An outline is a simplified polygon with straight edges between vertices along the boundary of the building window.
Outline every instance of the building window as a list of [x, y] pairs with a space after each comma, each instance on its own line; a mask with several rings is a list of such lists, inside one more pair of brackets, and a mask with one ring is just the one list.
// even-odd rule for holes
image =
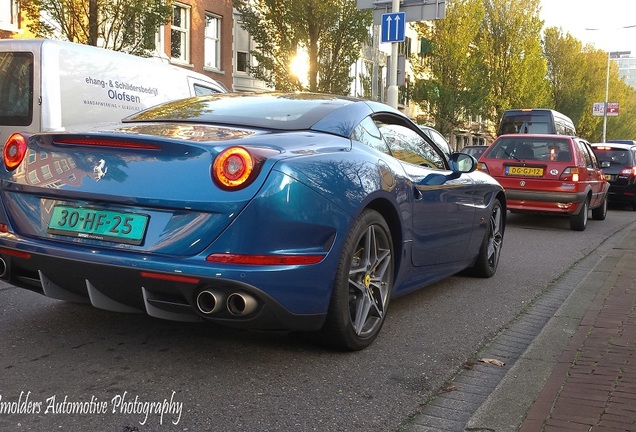
[[236, 27], [235, 35], [236, 57], [236, 72], [249, 73], [249, 67], [252, 66], [250, 52], [251, 52], [253, 43], [249, 34], [241, 25], [240, 21]]
[[402, 54], [406, 57], [404, 58], [409, 58], [411, 54], [411, 38], [407, 37], [406, 36], [404, 42], [402, 42], [398, 43], [398, 54]]
[[40, 183], [40, 179], [38, 178], [37, 171], [33, 170], [28, 172], [28, 179], [31, 185], [32, 184], [36, 184]]
[[41, 167], [41, 169], [43, 176], [44, 179], [49, 179], [53, 177], [53, 175], [50, 169], [50, 167], [49, 165], [45, 165]]
[[184, 5], [173, 4], [173, 16], [171, 26], [171, 55], [172, 59], [181, 62], [190, 63], [189, 52], [190, 24], [190, 9]]
[[18, 31], [18, 0], [0, 0], [0, 29], [12, 31]]
[[205, 59], [205, 67], [219, 70], [221, 69], [220, 60], [220, 49], [221, 45], [220, 42], [221, 20], [219, 17], [211, 14], [206, 14], [205, 35], [205, 40], [204, 45], [205, 49], [204, 53]]

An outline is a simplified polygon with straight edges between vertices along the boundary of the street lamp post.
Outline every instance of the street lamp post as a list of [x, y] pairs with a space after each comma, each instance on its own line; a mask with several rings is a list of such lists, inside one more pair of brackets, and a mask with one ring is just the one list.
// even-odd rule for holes
[[605, 90], [605, 94], [603, 114], [603, 122], [602, 139], [602, 143], [606, 143], [607, 119], [607, 112], [609, 100], [609, 86], [610, 64], [610, 60], [611, 54], [608, 50], [607, 57], [606, 83]]
[[[605, 95], [603, 111], [603, 123], [602, 142], [606, 144], [607, 120], [607, 112], [609, 101], [609, 87], [610, 65], [610, 61], [612, 52], [608, 51], [607, 54], [606, 82], [605, 91]], [[636, 27], [636, 25], [630, 25], [617, 28], [610, 30], [630, 29]], [[590, 31], [601, 31], [604, 29], [594, 28], [585, 28], [585, 30]]]

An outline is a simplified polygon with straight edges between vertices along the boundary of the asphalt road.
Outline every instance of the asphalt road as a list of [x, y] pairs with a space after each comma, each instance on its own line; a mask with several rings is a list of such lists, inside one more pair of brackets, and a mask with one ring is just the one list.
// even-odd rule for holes
[[590, 220], [586, 232], [572, 232], [566, 219], [510, 215], [498, 274], [489, 280], [456, 276], [392, 302], [389, 315], [379, 338], [369, 349], [354, 353], [333, 352], [324, 348], [305, 335], [235, 331], [206, 325], [162, 321], [142, 315], [117, 314], [53, 300], [0, 283], [0, 430], [23, 431], [277, 431], [397, 431], [443, 384], [489, 340], [574, 263], [593, 253], [606, 239], [636, 220], [636, 213], [624, 208], [611, 208], [605, 221]]

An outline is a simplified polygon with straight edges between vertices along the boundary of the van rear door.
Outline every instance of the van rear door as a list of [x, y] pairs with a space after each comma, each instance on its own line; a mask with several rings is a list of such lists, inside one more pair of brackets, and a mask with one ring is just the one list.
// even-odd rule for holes
[[548, 110], [509, 110], [504, 112], [497, 135], [522, 133], [539, 134], [552, 134], [556, 133], [553, 120], [552, 115]]
[[0, 46], [0, 146], [4, 143], [12, 133], [20, 131], [29, 132], [35, 132], [39, 130], [41, 120], [39, 108], [40, 86], [40, 71], [38, 67], [40, 54], [39, 45], [31, 44], [24, 46], [19, 43], [11, 43]]

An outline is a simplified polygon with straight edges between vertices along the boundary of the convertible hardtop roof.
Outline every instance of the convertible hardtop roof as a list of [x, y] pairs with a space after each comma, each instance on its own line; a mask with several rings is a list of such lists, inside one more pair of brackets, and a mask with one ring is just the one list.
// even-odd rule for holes
[[[364, 117], [379, 109], [390, 112], [395, 111], [386, 105], [349, 97], [311, 93], [227, 93], [209, 95], [170, 102], [156, 106], [126, 118], [123, 122], [187, 122], [232, 125], [242, 127], [249, 127], [291, 131], [296, 130], [308, 130], [330, 116], [329, 125], [322, 125], [319, 130], [332, 129], [337, 132], [335, 124]], [[339, 115], [329, 116], [337, 111]]]

